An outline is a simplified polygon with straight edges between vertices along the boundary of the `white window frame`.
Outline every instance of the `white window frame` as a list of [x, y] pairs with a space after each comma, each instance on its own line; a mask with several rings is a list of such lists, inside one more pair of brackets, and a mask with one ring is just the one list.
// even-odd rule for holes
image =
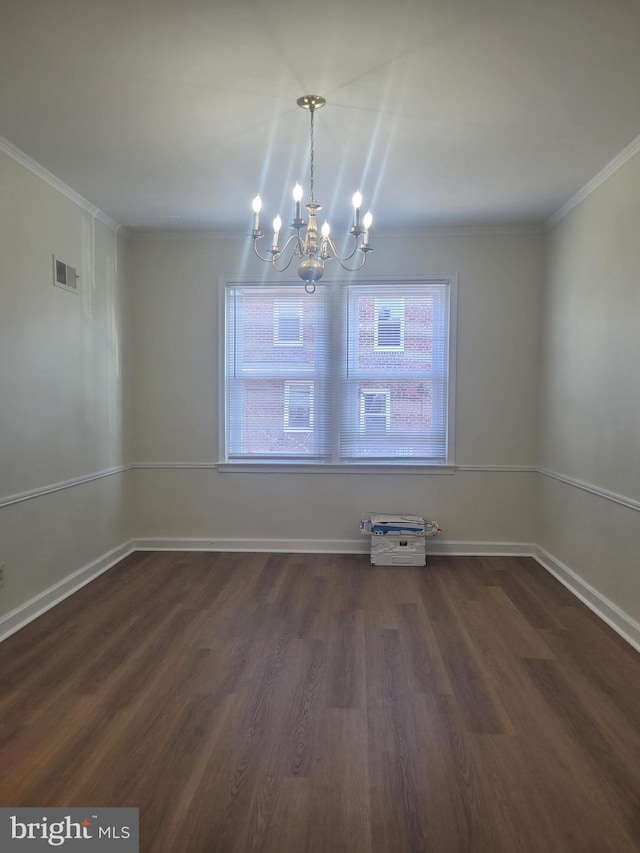
[[[313, 432], [314, 424], [314, 383], [310, 381], [285, 381], [284, 398], [284, 432], [309, 433]], [[292, 388], [298, 389], [303, 388], [307, 389], [308, 393], [308, 401], [309, 417], [308, 426], [302, 427], [290, 426], [290, 397]]]
[[[397, 299], [389, 298], [380, 298], [376, 297], [374, 303], [374, 351], [379, 352], [404, 352], [405, 325], [405, 301], [402, 297]], [[400, 343], [396, 346], [388, 346], [379, 343], [380, 321], [380, 310], [385, 303], [389, 304], [389, 310], [391, 310], [391, 306], [400, 308], [400, 318], [391, 322], [399, 322], [400, 326]]]
[[[276, 300], [273, 309], [273, 342], [274, 346], [283, 347], [303, 347], [303, 305], [302, 300], [286, 303], [281, 300]], [[297, 313], [298, 331], [298, 337], [294, 340], [281, 339], [280, 334], [281, 330], [280, 319], [280, 313], [284, 306], [289, 310], [295, 309]], [[290, 312], [293, 316], [293, 310]]]
[[[410, 276], [367, 276], [363, 284], [386, 284], [392, 290], [395, 285], [420, 283], [445, 285], [447, 293], [447, 325], [443, 342], [448, 362], [446, 406], [447, 428], [447, 459], [437, 463], [418, 461], [409, 456], [387, 461], [346, 462], [333, 460], [319, 463], [315, 460], [291, 460], [257, 461], [229, 460], [227, 453], [228, 423], [226, 389], [226, 347], [225, 334], [226, 300], [225, 296], [227, 287], [246, 285], [264, 286], [264, 281], [247, 278], [219, 277], [218, 341], [219, 349], [218, 462], [215, 467], [221, 472], [252, 473], [260, 472], [283, 473], [303, 472], [320, 474], [333, 473], [367, 474], [381, 471], [402, 473], [451, 474], [455, 473], [455, 422], [458, 276], [454, 273]], [[333, 346], [335, 370], [334, 381], [335, 385], [334, 400], [339, 401], [343, 342], [348, 333], [340, 309], [335, 307], [334, 314], [335, 325]], [[322, 282], [338, 293], [345, 285], [345, 280], [332, 280], [327, 278]], [[337, 405], [334, 409], [333, 436], [338, 435], [340, 414]], [[300, 288], [300, 280], [293, 278], [284, 278], [277, 283]], [[339, 299], [337, 295], [334, 301], [337, 307]], [[305, 294], [302, 298], [314, 298]]]

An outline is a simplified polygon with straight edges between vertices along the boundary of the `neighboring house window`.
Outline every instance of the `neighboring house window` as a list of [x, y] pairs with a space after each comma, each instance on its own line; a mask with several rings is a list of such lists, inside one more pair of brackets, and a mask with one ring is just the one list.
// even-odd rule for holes
[[383, 435], [389, 432], [390, 426], [390, 390], [383, 390], [366, 389], [360, 391], [360, 415], [359, 420], [360, 432], [367, 435]]
[[404, 350], [405, 303], [403, 297], [394, 299], [375, 299], [375, 351], [400, 351]]
[[221, 287], [224, 320], [224, 366], [221, 387], [221, 462], [306, 463], [317, 465], [389, 464], [436, 465], [452, 464], [453, 404], [451, 369], [453, 365], [455, 317], [455, 280], [442, 277], [417, 281], [357, 282], [319, 282], [315, 294], [300, 296], [300, 286], [229, 282]]
[[284, 427], [285, 431], [309, 432], [313, 429], [313, 383], [285, 382], [284, 415]]
[[273, 307], [273, 337], [274, 345], [281, 346], [303, 346], [303, 327], [302, 323], [303, 311], [303, 304], [301, 300], [286, 301], [282, 300], [276, 300]]

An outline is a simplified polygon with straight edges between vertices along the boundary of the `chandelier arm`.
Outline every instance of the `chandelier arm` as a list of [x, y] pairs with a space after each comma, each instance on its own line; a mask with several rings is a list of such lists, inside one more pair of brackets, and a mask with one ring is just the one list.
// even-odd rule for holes
[[[290, 236], [277, 256], [272, 258], [271, 265], [276, 272], [284, 272], [289, 268], [294, 258], [302, 255], [299, 254], [300, 240], [299, 234], [294, 234]], [[283, 267], [276, 266], [276, 260], [283, 257], [291, 245], [293, 247], [289, 259]]]
[[340, 263], [351, 260], [355, 255], [358, 248], [358, 238], [356, 235], [352, 235], [355, 241], [354, 247], [350, 254], [343, 257], [341, 257], [337, 251], [335, 244], [333, 240], [330, 236], [326, 238], [326, 241], [329, 245], [333, 253], [333, 255]]
[[293, 246], [292, 257], [296, 256], [301, 257], [304, 255], [304, 247], [299, 232], [291, 235], [287, 240], [281, 250], [279, 250], [279, 257], [285, 254], [291, 244]]
[[302, 256], [302, 245], [299, 235], [294, 234], [289, 238], [281, 249], [274, 253], [273, 249], [269, 250], [270, 256], [264, 256], [260, 254], [257, 248], [257, 240], [261, 239], [263, 235], [253, 238], [253, 248], [255, 254], [261, 261], [272, 264], [276, 270], [275, 261], [283, 256], [291, 244], [298, 243], [293, 247], [292, 257], [282, 271], [288, 268], [293, 257], [298, 253]]
[[260, 254], [257, 248], [257, 239], [261, 239], [262, 235], [259, 237], [253, 237], [253, 249], [256, 256], [262, 261], [267, 263], [271, 263], [274, 257], [266, 257]]
[[357, 271], [363, 267], [366, 261], [366, 252], [363, 252], [361, 261], [357, 266], [353, 267], [346, 266], [342, 259], [336, 256], [336, 261], [337, 259], [339, 264], [345, 271], [353, 272]]

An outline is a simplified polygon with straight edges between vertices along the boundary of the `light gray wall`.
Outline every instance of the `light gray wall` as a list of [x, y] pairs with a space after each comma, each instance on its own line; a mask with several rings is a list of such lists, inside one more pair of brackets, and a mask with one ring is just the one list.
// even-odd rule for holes
[[636, 155], [555, 226], [548, 237], [548, 266], [543, 307], [543, 336], [540, 407], [540, 466], [557, 476], [540, 477], [538, 543], [636, 620], [640, 620], [640, 156]]
[[439, 520], [449, 541], [531, 542], [534, 532], [534, 474], [516, 470], [536, 465], [540, 309], [544, 240], [540, 234], [487, 231], [376, 237], [376, 245], [367, 268], [372, 275], [454, 273], [459, 276], [458, 317], [456, 460], [459, 465], [482, 469], [446, 474], [378, 474], [224, 473], [210, 469], [174, 469], [168, 465], [211, 465], [217, 461], [218, 297], [218, 276], [263, 276], [264, 267], [248, 253], [247, 239], [153, 239], [132, 243], [133, 320], [136, 331], [133, 352], [135, 394], [133, 410], [135, 462], [159, 465], [155, 470], [135, 470], [138, 537], [205, 537], [343, 540], [357, 538], [357, 524], [362, 511], [411, 511]]
[[[0, 615], [5, 614], [130, 538], [126, 475], [120, 474], [42, 494], [48, 488], [124, 465], [126, 457], [122, 399], [129, 386], [124, 380], [127, 328], [124, 322], [125, 246], [112, 230], [10, 157], [0, 152], [0, 447], [0, 562], [5, 563], [5, 585], [0, 591]], [[78, 294], [53, 286], [53, 255], [76, 268], [80, 276]]]

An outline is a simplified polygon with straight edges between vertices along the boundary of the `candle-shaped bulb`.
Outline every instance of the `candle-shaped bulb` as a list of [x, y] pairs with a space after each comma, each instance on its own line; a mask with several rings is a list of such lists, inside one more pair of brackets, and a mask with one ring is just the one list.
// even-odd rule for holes
[[362, 203], [362, 197], [359, 190], [355, 192], [352, 198], [352, 202], [354, 209], [354, 227], [358, 228], [360, 224], [360, 210]]
[[278, 248], [278, 243], [279, 233], [281, 229], [282, 225], [281, 217], [278, 214], [273, 221], [273, 229], [274, 233], [273, 238], [273, 247], [274, 249]]
[[298, 182], [295, 185], [293, 192], [293, 197], [295, 204], [295, 219], [300, 221], [301, 217], [301, 201], [303, 192], [302, 188]]
[[322, 238], [327, 239], [330, 233], [330, 226], [326, 219], [321, 229]]
[[363, 245], [367, 246], [369, 238], [369, 230], [371, 226], [372, 222], [372, 216], [369, 210], [365, 215], [363, 219], [363, 225], [365, 229], [363, 237]]
[[253, 231], [258, 233], [259, 229], [259, 214], [262, 206], [262, 202], [260, 197], [258, 194], [253, 200], [252, 206], [253, 212]]

